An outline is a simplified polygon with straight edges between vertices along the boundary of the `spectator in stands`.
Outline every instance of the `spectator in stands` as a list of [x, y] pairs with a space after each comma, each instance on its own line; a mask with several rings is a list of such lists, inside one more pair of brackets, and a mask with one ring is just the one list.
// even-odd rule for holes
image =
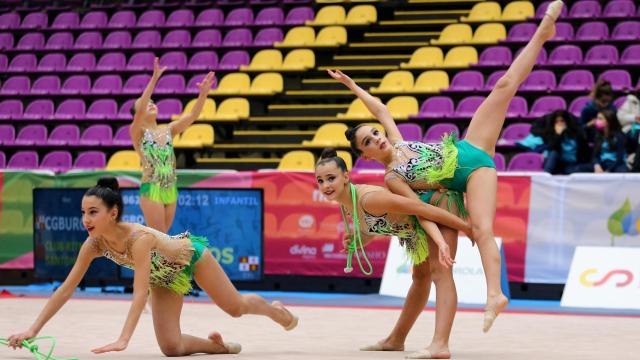
[[637, 122], [626, 135], [627, 153], [629, 154], [627, 160], [628, 167], [629, 167], [631, 172], [640, 172], [640, 122]]
[[593, 172], [593, 167], [590, 161], [590, 151], [585, 133], [581, 126], [579, 126], [575, 117], [567, 111], [563, 110], [559, 110], [543, 117], [545, 124], [542, 137], [546, 148], [546, 154], [544, 164], [544, 170], [549, 173], [554, 174], [570, 174], [576, 172]]
[[594, 173], [611, 172], [627, 172], [625, 137], [621, 130], [615, 111], [607, 109], [604, 109], [598, 113], [596, 121], [594, 126], [597, 130], [595, 140], [595, 145], [593, 158]]
[[635, 94], [628, 94], [622, 106], [618, 109], [617, 116], [622, 128], [623, 133], [627, 133], [631, 130], [632, 126], [640, 126], [640, 90], [637, 90]]
[[593, 141], [595, 135], [595, 131], [594, 127], [598, 113], [602, 110], [607, 109], [615, 111], [616, 109], [613, 103], [613, 90], [609, 81], [603, 80], [598, 80], [591, 91], [591, 99], [581, 111], [580, 122], [581, 126], [586, 127], [585, 131], [589, 140]]

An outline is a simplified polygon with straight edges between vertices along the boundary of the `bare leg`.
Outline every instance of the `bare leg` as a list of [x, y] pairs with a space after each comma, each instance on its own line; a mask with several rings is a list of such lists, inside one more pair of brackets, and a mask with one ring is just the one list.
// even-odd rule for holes
[[558, 0], [550, 4], [536, 32], [520, 54], [513, 62], [507, 71], [498, 81], [489, 95], [478, 108], [471, 121], [465, 138], [468, 142], [482, 149], [493, 156], [495, 152], [495, 147], [505, 120], [507, 109], [518, 88], [530, 73], [545, 42], [555, 35], [555, 22], [562, 9], [562, 2]]
[[161, 350], [166, 356], [183, 356], [198, 353], [214, 354], [227, 353], [238, 353], [240, 350], [240, 345], [231, 343], [225, 344], [222, 340], [220, 334], [214, 332], [206, 339], [184, 334], [180, 331], [180, 318], [183, 302], [183, 297], [167, 289], [161, 288], [155, 288], [152, 290], [153, 296], [151, 297], [153, 304], [153, 321], [157, 340]]
[[164, 230], [161, 230], [165, 233], [169, 233], [168, 232], [172, 225], [175, 216], [176, 210], [176, 203], [172, 203], [164, 206]]
[[147, 226], [162, 232], [166, 232], [165, 228], [165, 205], [151, 200], [143, 196], [140, 196], [140, 207], [142, 211]]

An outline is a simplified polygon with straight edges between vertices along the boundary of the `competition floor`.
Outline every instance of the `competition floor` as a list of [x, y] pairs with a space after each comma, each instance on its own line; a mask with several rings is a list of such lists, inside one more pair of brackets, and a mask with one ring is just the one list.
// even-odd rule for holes
[[[205, 337], [212, 329], [221, 332], [225, 340], [241, 343], [244, 350], [238, 355], [210, 355], [206, 358], [226, 359], [230, 358], [272, 360], [379, 359], [403, 359], [406, 354], [421, 349], [431, 339], [435, 315], [431, 303], [416, 323], [405, 344], [406, 352], [359, 352], [358, 348], [381, 339], [392, 327], [400, 311], [402, 299], [371, 295], [287, 293], [261, 292], [269, 300], [281, 300], [290, 306], [291, 311], [300, 317], [299, 327], [290, 332], [286, 332], [268, 319], [251, 315], [233, 319], [202, 297], [186, 297], [181, 322], [184, 333]], [[560, 308], [557, 302], [512, 301], [508, 310], [500, 316], [490, 333], [481, 333], [482, 315], [479, 309], [461, 305], [454, 324], [450, 345], [453, 359], [497, 359], [501, 360], [530, 359], [568, 360], [573, 359], [639, 359], [640, 329], [640, 311], [609, 311]], [[75, 357], [82, 359], [163, 359], [156, 343], [150, 314], [143, 314], [129, 347], [124, 352], [93, 355], [90, 349], [108, 344], [116, 339], [121, 329], [130, 304], [126, 295], [105, 295], [95, 292], [78, 292], [39, 334], [55, 336], [58, 342], [54, 355], [59, 358]], [[10, 295], [0, 296], [0, 337], [6, 337], [13, 332], [26, 329], [44, 305], [48, 292], [9, 288]], [[34, 359], [33, 355], [24, 349], [15, 351], [0, 346], [0, 359]]]

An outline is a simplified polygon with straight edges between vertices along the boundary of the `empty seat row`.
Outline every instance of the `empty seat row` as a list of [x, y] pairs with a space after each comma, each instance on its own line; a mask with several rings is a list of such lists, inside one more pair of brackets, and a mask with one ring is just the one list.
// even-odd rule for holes
[[18, 151], [9, 158], [8, 163], [4, 152], [0, 152], [0, 168], [16, 170], [32, 170], [36, 169], [47, 170], [58, 172], [63, 172], [71, 169], [84, 170], [93, 170], [105, 168], [106, 162], [106, 155], [100, 151], [91, 151], [79, 152], [74, 161], [70, 152], [66, 151], [53, 151], [46, 154], [40, 162], [38, 153], [34, 151]]

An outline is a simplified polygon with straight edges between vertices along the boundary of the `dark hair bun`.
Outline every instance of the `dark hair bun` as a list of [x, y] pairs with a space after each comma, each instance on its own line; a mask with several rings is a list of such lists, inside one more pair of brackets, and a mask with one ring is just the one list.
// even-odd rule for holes
[[99, 187], [108, 188], [116, 192], [119, 192], [119, 185], [118, 181], [115, 177], [111, 176], [104, 176], [106, 177], [101, 177], [98, 181], [96, 186]]
[[355, 136], [356, 130], [357, 132], [358, 127], [351, 127], [346, 130], [345, 131], [345, 137], [346, 137], [348, 141], [352, 141]]
[[322, 152], [320, 156], [320, 159], [325, 159], [337, 157], [337, 151], [333, 148], [325, 148]]

